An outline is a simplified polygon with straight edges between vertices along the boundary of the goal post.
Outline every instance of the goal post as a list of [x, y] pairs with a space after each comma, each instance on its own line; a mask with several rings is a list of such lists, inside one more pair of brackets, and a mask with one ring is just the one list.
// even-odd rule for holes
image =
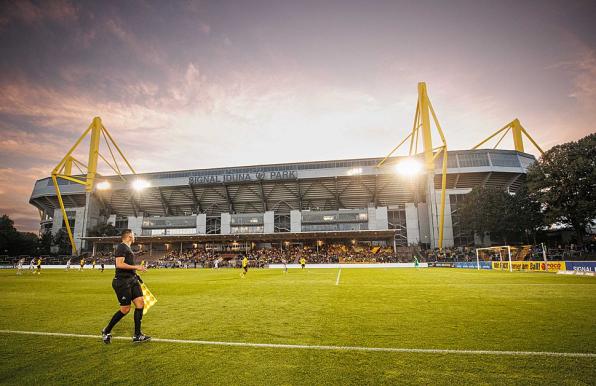
[[[506, 250], [507, 251], [507, 255], [509, 271], [511, 272], [513, 271], [512, 267], [511, 250], [511, 246], [507, 245], [505, 246], [496, 246], [492, 247], [478, 248], [476, 249], [477, 269], [479, 270], [481, 269], [480, 262], [480, 256], [479, 252], [482, 251], [498, 251], [499, 255], [500, 262], [502, 263], [503, 259], [503, 257], [502, 252]], [[501, 265], [501, 270], [502, 268], [502, 264]]]

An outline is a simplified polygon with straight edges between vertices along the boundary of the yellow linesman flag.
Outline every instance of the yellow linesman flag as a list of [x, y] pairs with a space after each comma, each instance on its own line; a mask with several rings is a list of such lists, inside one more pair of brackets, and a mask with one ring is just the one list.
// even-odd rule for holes
[[143, 315], [145, 315], [148, 311], [157, 301], [157, 300], [153, 294], [152, 294], [144, 283], [141, 283], [141, 287], [143, 294], [144, 304]]

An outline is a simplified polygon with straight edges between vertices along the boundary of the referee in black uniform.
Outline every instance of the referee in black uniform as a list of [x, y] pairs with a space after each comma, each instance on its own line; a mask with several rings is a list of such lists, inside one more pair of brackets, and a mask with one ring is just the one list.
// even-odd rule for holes
[[121, 308], [115, 313], [107, 326], [102, 331], [102, 338], [104, 343], [109, 344], [111, 341], [111, 330], [130, 310], [132, 301], [135, 306], [134, 316], [135, 332], [132, 340], [136, 343], [149, 341], [151, 337], [143, 334], [141, 331], [141, 322], [143, 314], [144, 303], [142, 291], [139, 281], [139, 277], [136, 274], [136, 270], [146, 271], [146, 266], [134, 265], [134, 254], [131, 249], [131, 244], [134, 243], [134, 234], [130, 228], [122, 231], [121, 237], [122, 241], [118, 246], [115, 253], [115, 276], [112, 282], [112, 286], [116, 294]]

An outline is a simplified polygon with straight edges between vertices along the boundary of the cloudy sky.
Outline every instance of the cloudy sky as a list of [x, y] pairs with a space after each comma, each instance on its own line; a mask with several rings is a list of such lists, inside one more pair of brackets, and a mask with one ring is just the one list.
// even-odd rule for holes
[[595, 132], [596, 112], [596, 2], [585, 0], [545, 1], [350, 1], [143, 1], [3, 1], [0, 8], [0, 212], [9, 214], [21, 230], [37, 231], [38, 215], [28, 201], [34, 181], [47, 175], [96, 114], [101, 117], [136, 169], [141, 172], [254, 164], [380, 156], [385, 155], [410, 129], [416, 101], [416, 82], [427, 81], [430, 96], [445, 131], [450, 149], [467, 149], [517, 116], [544, 149]]

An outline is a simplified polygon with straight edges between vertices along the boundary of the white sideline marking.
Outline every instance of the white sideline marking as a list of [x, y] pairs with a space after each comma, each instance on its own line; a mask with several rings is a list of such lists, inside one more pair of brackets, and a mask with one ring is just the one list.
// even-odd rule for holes
[[340, 277], [341, 273], [341, 268], [339, 268], [336, 281], [336, 286], [340, 285], [339, 284]]
[[[288, 344], [254, 343], [214, 341], [191, 340], [152, 338], [152, 342], [193, 344], [202, 345], [270, 348], [305, 349], [335, 351], [353, 351], [376, 352], [416, 353], [431, 354], [460, 354], [483, 355], [520, 356], [537, 356], [570, 357], [596, 358], [596, 353], [581, 353], [559, 352], [533, 351], [504, 351], [482, 350], [435, 349], [398, 348], [382, 347], [340, 346]], [[75, 334], [67, 333], [47, 332], [4, 330], [0, 330], [0, 333], [7, 334], [65, 337], [71, 337], [101, 339], [101, 335]], [[130, 337], [114, 337], [111, 339], [132, 341]]]

